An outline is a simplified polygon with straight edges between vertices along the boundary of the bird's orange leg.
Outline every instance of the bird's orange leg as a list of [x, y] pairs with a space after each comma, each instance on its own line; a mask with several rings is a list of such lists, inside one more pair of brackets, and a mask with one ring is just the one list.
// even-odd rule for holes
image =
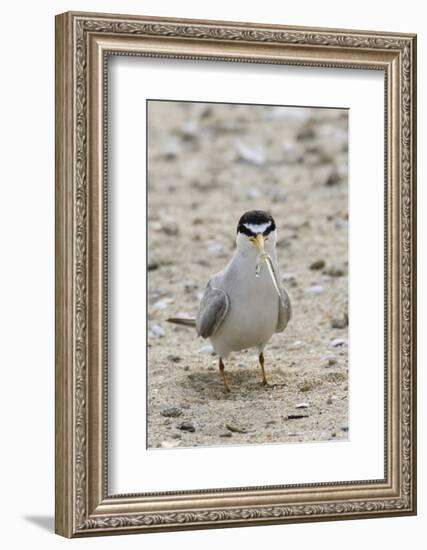
[[262, 379], [262, 383], [263, 385], [267, 385], [267, 381], [264, 366], [264, 356], [262, 352], [259, 355], [259, 361], [261, 368]]
[[230, 392], [230, 389], [227, 383], [227, 381], [225, 375], [225, 368], [221, 358], [219, 360], [219, 369], [220, 375], [224, 388], [225, 392], [228, 393]]

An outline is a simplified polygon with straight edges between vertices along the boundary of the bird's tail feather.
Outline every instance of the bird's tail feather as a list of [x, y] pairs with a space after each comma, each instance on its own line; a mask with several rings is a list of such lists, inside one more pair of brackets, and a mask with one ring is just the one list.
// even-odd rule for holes
[[168, 322], [175, 324], [191, 327], [195, 327], [196, 325], [196, 319], [194, 318], [174, 317], [176, 318], [168, 318], [167, 321]]

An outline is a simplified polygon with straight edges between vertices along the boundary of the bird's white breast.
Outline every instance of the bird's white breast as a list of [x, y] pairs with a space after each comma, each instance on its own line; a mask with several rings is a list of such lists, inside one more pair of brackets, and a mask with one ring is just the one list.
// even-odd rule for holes
[[[252, 256], [244, 256], [240, 254], [236, 254], [226, 269], [213, 280], [213, 284], [227, 292], [230, 302], [229, 310], [225, 319], [211, 339], [215, 352], [222, 357], [226, 357], [231, 351], [237, 351], [254, 347], [262, 349], [277, 329], [279, 305], [279, 300], [266, 266], [263, 263], [258, 278], [255, 273], [256, 258]], [[278, 269], [276, 264], [274, 269]]]

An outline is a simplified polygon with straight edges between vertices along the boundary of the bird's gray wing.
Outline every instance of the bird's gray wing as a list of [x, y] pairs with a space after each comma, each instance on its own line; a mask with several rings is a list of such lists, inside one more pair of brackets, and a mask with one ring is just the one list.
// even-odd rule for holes
[[196, 328], [198, 335], [207, 338], [215, 333], [225, 317], [229, 308], [229, 299], [227, 294], [224, 290], [213, 287], [210, 281], [209, 281], [201, 301], [196, 321]]
[[280, 288], [282, 300], [279, 299], [279, 307], [278, 322], [276, 332], [280, 332], [284, 331], [292, 315], [292, 311], [291, 304], [289, 297], [286, 290], [284, 288]]

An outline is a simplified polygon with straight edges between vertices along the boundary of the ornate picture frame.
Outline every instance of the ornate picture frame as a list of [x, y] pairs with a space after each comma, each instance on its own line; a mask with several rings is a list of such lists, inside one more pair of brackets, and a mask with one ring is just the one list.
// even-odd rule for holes
[[[416, 35], [408, 34], [275, 26], [230, 22], [202, 21], [70, 12], [56, 16], [56, 510], [56, 533], [68, 537], [226, 527], [407, 515], [416, 514], [416, 77]], [[105, 276], [107, 253], [105, 244], [106, 114], [107, 84], [106, 61], [110, 55], [226, 61], [375, 70], [384, 71], [385, 160], [385, 341], [385, 421], [384, 479], [375, 480], [254, 487], [226, 490], [116, 495], [108, 494], [107, 449], [106, 295]]]

